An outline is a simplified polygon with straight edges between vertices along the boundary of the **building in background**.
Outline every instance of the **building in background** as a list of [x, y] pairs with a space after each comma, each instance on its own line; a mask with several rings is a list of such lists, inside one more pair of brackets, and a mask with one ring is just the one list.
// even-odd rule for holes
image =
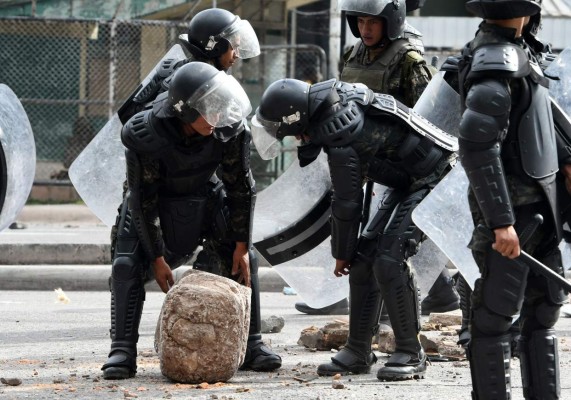
[[[35, 186], [52, 188], [59, 185], [70, 185], [62, 172], [69, 160], [103, 125], [177, 40], [192, 16], [206, 8], [215, 7], [224, 8], [250, 21], [256, 31], [263, 49], [262, 56], [235, 65], [233, 74], [244, 86], [255, 108], [265, 87], [274, 80], [284, 77], [292, 77], [312, 82], [337, 77], [343, 48], [355, 41], [336, 7], [337, 0], [122, 0], [0, 0], [0, 81], [9, 85], [17, 94], [27, 111], [36, 137], [38, 163]], [[427, 0], [425, 7], [412, 13], [407, 20], [423, 34], [428, 57], [436, 55], [442, 61], [446, 55], [458, 52], [462, 46], [472, 38], [479, 20], [468, 15], [462, 1], [450, 2]], [[567, 46], [566, 39], [571, 36], [571, 0], [543, 0], [545, 20], [541, 36], [559, 50]], [[292, 157], [284, 157], [270, 166], [264, 165], [255, 173], [260, 183], [268, 183], [286, 168]]]

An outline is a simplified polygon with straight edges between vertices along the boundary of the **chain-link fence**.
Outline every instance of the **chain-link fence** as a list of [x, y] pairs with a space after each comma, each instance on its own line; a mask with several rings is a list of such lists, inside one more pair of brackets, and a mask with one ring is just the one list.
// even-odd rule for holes
[[[18, 96], [28, 114], [35, 137], [37, 154], [36, 183], [49, 184], [69, 184], [66, 170], [75, 158], [177, 40], [179, 34], [185, 31], [186, 23], [162, 21], [139, 21], [6, 18], [0, 20], [0, 82], [9, 85]], [[284, 77], [293, 77], [314, 82], [324, 77], [327, 63], [325, 52], [320, 47], [311, 45], [285, 46], [262, 46], [262, 56], [240, 62], [233, 67], [233, 75], [242, 83], [255, 108], [265, 87], [275, 80]], [[283, 156], [271, 162], [263, 162], [254, 153], [252, 163], [253, 171], [261, 189], [281, 173], [292, 161], [292, 153], [286, 148]]]

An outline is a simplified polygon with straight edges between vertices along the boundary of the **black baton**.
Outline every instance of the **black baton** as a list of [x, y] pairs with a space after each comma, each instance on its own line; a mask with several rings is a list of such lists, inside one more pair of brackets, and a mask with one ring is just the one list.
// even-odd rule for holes
[[[571, 292], [571, 283], [551, 269], [521, 249], [520, 256], [516, 258], [519, 259], [529, 267], [532, 271], [545, 277], [549, 280], [555, 283], [568, 292]], [[495, 242], [495, 236], [494, 232], [485, 226], [480, 224], [476, 229], [493, 242]]]

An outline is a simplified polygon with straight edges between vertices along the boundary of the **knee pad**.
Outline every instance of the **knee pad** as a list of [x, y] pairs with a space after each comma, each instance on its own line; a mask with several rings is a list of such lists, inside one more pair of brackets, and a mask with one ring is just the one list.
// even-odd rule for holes
[[536, 309], [535, 314], [537, 322], [544, 327], [548, 329], [553, 327], [557, 321], [559, 317], [560, 311], [560, 304], [541, 303]]
[[144, 273], [144, 269], [142, 264], [136, 260], [130, 257], [126, 256], [121, 256], [113, 259], [112, 272], [112, 279], [117, 282], [123, 281], [127, 281], [138, 278], [142, 279]]
[[512, 318], [495, 313], [484, 306], [472, 310], [471, 332], [473, 337], [480, 337], [499, 336], [507, 332], [510, 328], [512, 324]]

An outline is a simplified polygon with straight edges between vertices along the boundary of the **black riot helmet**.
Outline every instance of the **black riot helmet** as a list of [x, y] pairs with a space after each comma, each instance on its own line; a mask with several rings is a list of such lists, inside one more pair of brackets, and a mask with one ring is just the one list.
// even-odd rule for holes
[[260, 55], [259, 43], [256, 35], [252, 27], [248, 21], [241, 20], [240, 17], [226, 10], [218, 8], [213, 8], [204, 10], [195, 15], [191, 20], [188, 27], [187, 33], [180, 36], [182, 42], [194, 56], [200, 59], [211, 60], [216, 59], [228, 51], [230, 46], [236, 51], [239, 58], [245, 59]]
[[279, 153], [279, 143], [284, 137], [305, 134], [309, 124], [309, 100], [310, 84], [296, 79], [282, 79], [272, 83], [264, 92], [261, 98], [259, 106], [252, 120], [252, 135], [254, 143], [261, 157], [267, 160], [276, 157]]
[[229, 126], [244, 119], [251, 112], [251, 106], [247, 95], [239, 83], [231, 76], [209, 64], [197, 61], [185, 64], [176, 70], [170, 82], [168, 91], [158, 96], [153, 105], [153, 112], [159, 118], [166, 118], [175, 117], [186, 123], [193, 123], [200, 115], [211, 125], [217, 127]]
[[494, 20], [509, 19], [535, 15], [541, 11], [541, 0], [470, 0], [466, 2], [466, 9], [473, 14], [484, 19], [490, 19]]
[[[384, 35], [391, 41], [396, 39], [402, 36], [404, 31], [407, 8], [407, 3], [403, 0], [380, 0], [376, 1], [354, 0], [339, 0], [339, 9], [345, 12], [346, 18], [351, 31], [355, 37], [360, 38], [360, 33], [358, 27], [358, 17], [362, 16], [369, 17], [379, 17], [383, 19], [385, 27]], [[415, 5], [421, 2], [415, 1]]]

